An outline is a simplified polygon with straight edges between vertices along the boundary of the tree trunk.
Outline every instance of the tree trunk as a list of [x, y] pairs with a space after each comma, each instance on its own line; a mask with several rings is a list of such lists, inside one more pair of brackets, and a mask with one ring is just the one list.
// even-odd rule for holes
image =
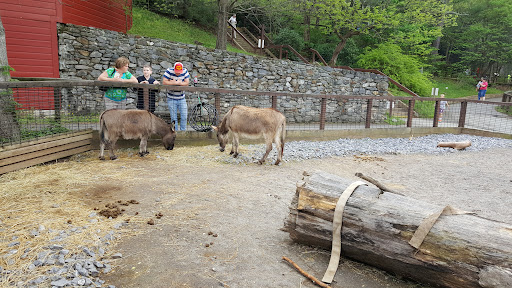
[[337, 34], [340, 39], [342, 41], [338, 43], [334, 51], [330, 61], [329, 61], [328, 65], [332, 67], [336, 66], [336, 63], [339, 55], [346, 44], [347, 40], [353, 36], [357, 35], [361, 32], [355, 31], [351, 31], [344, 35]]
[[304, 25], [305, 27], [303, 35], [303, 41], [305, 42], [309, 42], [310, 40], [310, 23], [311, 19], [310, 18], [309, 11], [305, 11], [304, 18]]
[[[12, 91], [8, 89], [0, 90], [0, 137], [3, 138], [10, 139], [11, 142], [19, 140], [20, 136], [20, 129], [15, 117], [15, 103], [12, 95]], [[0, 17], [0, 81], [10, 81], [10, 67], [8, 63], [5, 34], [5, 30]]]
[[[388, 192], [381, 193], [379, 188], [359, 186], [348, 200], [343, 213], [342, 242], [342, 255], [417, 281], [444, 287], [512, 287], [512, 225], [493, 221], [468, 214], [439, 217], [418, 249], [412, 247], [409, 243], [416, 230], [425, 218], [441, 210], [441, 207]], [[353, 182], [321, 171], [313, 174], [305, 174], [304, 179], [297, 185], [296, 194], [290, 207], [290, 213], [283, 229], [288, 232], [293, 241], [330, 250], [332, 239], [332, 225], [334, 211], [339, 195]]]
[[230, 0], [218, 0], [218, 17], [217, 32], [216, 49], [225, 50], [226, 50], [227, 44], [227, 8], [229, 1]]

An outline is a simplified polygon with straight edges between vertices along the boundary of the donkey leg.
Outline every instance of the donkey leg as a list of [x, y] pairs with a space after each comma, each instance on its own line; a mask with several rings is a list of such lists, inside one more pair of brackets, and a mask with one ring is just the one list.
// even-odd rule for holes
[[276, 162], [273, 164], [277, 165], [281, 162], [283, 154], [283, 152], [284, 146], [283, 148], [284, 143], [282, 143], [281, 138], [279, 134], [276, 134], [275, 138], [274, 139], [275, 144], [276, 142], [276, 147], [278, 154]]
[[104, 152], [105, 144], [104, 142], [100, 140], [100, 150], [99, 159], [101, 160], [105, 160], [104, 156]]
[[233, 133], [233, 136], [232, 149], [230, 153], [231, 155], [232, 153], [234, 158], [235, 158], [239, 155], [238, 151], [239, 141], [239, 135], [237, 133]]
[[109, 149], [110, 159], [113, 160], [114, 160], [118, 158], [115, 154], [114, 152], [115, 150], [115, 146], [118, 139], [117, 137], [113, 139], [112, 139], [110, 143], [110, 151]]
[[147, 137], [142, 137], [139, 146], [139, 155], [140, 157], [144, 157], [146, 155], [150, 153], [147, 150]]
[[262, 158], [257, 162], [260, 164], [260, 165], [264, 163], [267, 157], [272, 149], [272, 141], [270, 139], [266, 139], [266, 151]]

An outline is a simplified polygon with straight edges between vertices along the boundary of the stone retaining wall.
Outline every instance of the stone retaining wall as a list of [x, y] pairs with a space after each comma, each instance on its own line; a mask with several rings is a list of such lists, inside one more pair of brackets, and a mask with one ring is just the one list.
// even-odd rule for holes
[[[58, 24], [60, 72], [61, 78], [94, 80], [120, 56], [124, 56], [130, 59], [130, 72], [137, 76], [142, 75], [142, 67], [149, 62], [153, 69], [153, 76], [160, 80], [165, 70], [177, 61], [182, 61], [192, 76], [197, 76], [200, 82], [205, 82], [204, 87], [265, 91], [285, 91], [297, 93], [387, 96], [388, 82], [387, 77], [375, 74], [306, 64], [287, 60], [281, 60], [205, 48], [203, 46], [178, 43], [152, 38], [136, 36], [105, 30], [68, 24]], [[320, 99], [308, 97], [300, 98], [278, 97], [278, 109], [285, 113], [289, 122], [319, 122]], [[346, 101], [328, 100], [327, 105], [327, 122], [345, 121], [350, 122], [364, 122], [367, 101], [355, 100]], [[79, 111], [84, 104], [90, 110], [102, 110], [103, 98], [100, 92], [87, 95], [77, 89], [64, 92], [64, 96], [79, 92], [87, 98], [78, 100], [75, 96], [62, 100], [70, 109]], [[270, 107], [269, 98], [229, 95], [221, 95], [222, 115], [233, 105], [238, 104], [260, 107]], [[376, 108], [372, 120], [377, 122], [383, 120], [387, 101], [373, 101]], [[168, 114], [165, 93], [160, 92], [156, 114]], [[128, 100], [128, 108], [134, 108], [135, 95], [131, 94]], [[201, 95], [208, 101], [212, 101], [214, 95]], [[196, 95], [188, 95], [189, 103], [192, 99]]]

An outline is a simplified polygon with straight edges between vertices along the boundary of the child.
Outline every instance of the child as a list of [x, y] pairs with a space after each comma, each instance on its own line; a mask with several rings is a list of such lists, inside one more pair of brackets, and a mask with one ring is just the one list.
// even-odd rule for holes
[[[151, 66], [147, 65], [146, 64], [143, 68], [143, 75], [138, 77], [137, 78], [138, 82], [144, 84], [156, 84], [156, 85], [160, 84], [160, 82], [151, 76], [152, 72], [152, 70]], [[155, 94], [157, 90], [151, 89], [149, 89], [149, 111], [154, 114], [155, 108]], [[144, 108], [144, 89], [139, 88], [138, 91], [138, 99], [136, 104], [137, 108], [143, 110]]]
[[[448, 107], [449, 106], [447, 101], [443, 100], [441, 100], [440, 103], [440, 109], [439, 118], [439, 122], [442, 122], [442, 116], [444, 112]], [[446, 95], [442, 94], [441, 93], [440, 98], [445, 98], [445, 96]]]

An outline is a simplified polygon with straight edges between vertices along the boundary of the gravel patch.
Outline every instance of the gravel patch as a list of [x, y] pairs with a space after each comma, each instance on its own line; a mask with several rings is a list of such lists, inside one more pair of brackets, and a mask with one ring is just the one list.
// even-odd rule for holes
[[[379, 155], [390, 154], [395, 155], [459, 153], [465, 151], [471, 152], [497, 148], [512, 148], [512, 140], [500, 138], [490, 137], [474, 136], [462, 134], [437, 134], [420, 137], [404, 138], [383, 138], [373, 139], [369, 138], [355, 139], [348, 139], [344, 138], [330, 141], [293, 141], [285, 143], [283, 162], [323, 158], [337, 156], [360, 155]], [[265, 144], [245, 145], [245, 148], [249, 151], [240, 153], [239, 158], [225, 157], [219, 158], [220, 161], [242, 165], [255, 162], [263, 156], [265, 148]], [[464, 141], [471, 141], [472, 145], [464, 150], [458, 150], [450, 148], [440, 148], [436, 146], [440, 142], [462, 142]], [[266, 161], [266, 165], [271, 165], [277, 157], [277, 152], [274, 144], [274, 147]]]

